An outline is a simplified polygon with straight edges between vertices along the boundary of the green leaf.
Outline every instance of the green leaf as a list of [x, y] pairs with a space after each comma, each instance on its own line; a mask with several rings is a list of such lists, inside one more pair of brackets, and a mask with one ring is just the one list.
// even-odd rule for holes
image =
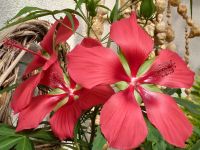
[[148, 128], [148, 132], [147, 141], [151, 142], [152, 150], [166, 150], [167, 148], [167, 144], [163, 139], [159, 132], [158, 131], [150, 122], [146, 120]]
[[10, 127], [10, 126], [4, 124], [0, 124], [0, 136], [15, 136], [15, 129]]
[[110, 22], [112, 23], [118, 19], [119, 14], [118, 14], [119, 0], [116, 0], [116, 2], [111, 12], [110, 17]]
[[92, 150], [102, 150], [103, 146], [106, 144], [106, 140], [105, 139], [101, 133], [100, 127], [97, 127], [97, 131], [96, 134], [97, 134], [94, 140]]
[[156, 9], [155, 5], [153, 1], [154, 0], [142, 0], [142, 2], [140, 8], [140, 16], [144, 17], [146, 19], [150, 19], [153, 15]]
[[8, 92], [12, 90], [17, 87], [18, 84], [13, 84], [13, 85], [6, 87], [0, 90], [0, 94], [5, 93], [3, 92]]
[[[22, 23], [29, 20], [39, 18], [44, 16], [53, 15], [61, 13], [73, 13], [81, 17], [82, 18], [84, 17], [77, 11], [72, 9], [68, 9], [56, 10], [52, 11], [39, 8], [33, 8], [35, 7], [30, 8], [30, 7], [28, 8], [24, 7], [27, 9], [25, 9], [19, 13], [17, 14], [19, 15], [23, 14], [23, 18], [22, 16], [20, 17], [15, 18], [16, 16], [13, 18], [11, 20], [7, 25], [0, 29], [0, 31], [6, 28]], [[27, 11], [29, 10], [32, 9], [32, 11], [30, 12]], [[35, 10], [36, 9], [38, 10]]]
[[15, 148], [17, 149], [15, 150], [33, 150], [34, 149], [33, 144], [27, 137], [23, 137], [19, 142], [18, 140], [18, 143]]
[[86, 0], [85, 5], [86, 3], [86, 8], [89, 13], [89, 16], [94, 17], [96, 16], [97, 12], [96, 10], [98, 6], [98, 2], [99, 4], [100, 0]]
[[193, 125], [193, 129], [194, 133], [196, 133], [200, 138], [200, 131], [199, 127]]
[[193, 150], [200, 150], [200, 141], [199, 139], [195, 145], [192, 145], [194, 146], [190, 149]]
[[16, 19], [16, 18], [31, 12], [34, 11], [38, 10], [41, 11], [48, 11], [43, 9], [36, 7], [27, 6], [23, 8], [17, 13], [17, 15], [13, 17], [13, 18], [8, 21], [9, 22], [15, 19]]
[[36, 11], [34, 12], [33, 12], [24, 17], [20, 18], [15, 21], [13, 21], [5, 26], [6, 27], [1, 28], [0, 31], [4, 29], [18, 24], [26, 21], [34, 19], [45, 16], [50, 15], [51, 15], [51, 12]]
[[20, 137], [10, 136], [8, 137], [4, 137], [4, 139], [0, 141], [0, 150], [9, 150], [16, 145], [17, 145], [17, 143], [24, 137]]
[[180, 98], [182, 92], [181, 89], [177, 89], [167, 88], [165, 89], [162, 90], [162, 91], [167, 94], [169, 95], [173, 95], [173, 94], [177, 93]]
[[81, 7], [82, 4], [85, 3], [85, 0], [80, 0], [76, 1], [75, 11], [76, 10]]
[[73, 18], [71, 13], [67, 12], [65, 12], [65, 13], [69, 20], [72, 26], [72, 31], [75, 32], [75, 27]]
[[191, 113], [196, 115], [200, 115], [200, 105], [198, 104], [196, 104], [189, 100], [185, 99], [177, 98], [176, 97], [174, 98], [178, 104], [182, 106]]
[[36, 129], [38, 130], [32, 131], [29, 135], [30, 137], [40, 139], [46, 141], [56, 141], [57, 139], [53, 134], [52, 132], [44, 129]]
[[22, 132], [18, 133], [15, 132], [15, 129], [9, 126], [4, 124], [0, 124], [0, 150], [9, 150], [14, 147], [17, 149], [15, 150], [32, 150], [33, 148], [32, 143], [27, 136], [23, 135]]
[[104, 5], [97, 5], [97, 7], [100, 7], [105, 9], [109, 11], [111, 11], [110, 8], [109, 8]]

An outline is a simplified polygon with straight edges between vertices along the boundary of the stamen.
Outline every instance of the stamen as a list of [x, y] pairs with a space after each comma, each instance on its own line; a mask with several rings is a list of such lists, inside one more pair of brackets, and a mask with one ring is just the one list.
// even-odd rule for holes
[[173, 73], [176, 67], [175, 62], [174, 62], [171, 60], [169, 60], [169, 61], [158, 65], [158, 68], [153, 71], [153, 76], [156, 77], [154, 76], [159, 77], [164, 77], [169, 75]]
[[5, 40], [4, 41], [4, 45], [11, 46], [9, 47], [14, 47], [21, 50], [24, 50], [34, 55], [36, 55], [46, 60], [48, 59], [44, 57], [38, 53], [35, 52], [24, 47], [20, 44], [15, 41], [7, 39]]

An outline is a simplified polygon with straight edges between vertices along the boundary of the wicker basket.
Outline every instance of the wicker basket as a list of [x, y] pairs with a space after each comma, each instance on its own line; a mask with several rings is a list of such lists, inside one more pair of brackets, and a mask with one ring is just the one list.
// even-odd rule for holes
[[[0, 97], [0, 122], [12, 125], [15, 124], [15, 120], [12, 116], [12, 112], [9, 106], [12, 94], [12, 90], [9, 90], [16, 86], [15, 85], [18, 78], [20, 79], [21, 75], [20, 70], [24, 68], [24, 65], [19, 65], [22, 60], [26, 62], [29, 58], [27, 60], [28, 55], [25, 55], [26, 51], [20, 51], [19, 49], [11, 48], [13, 47], [4, 46], [2, 41], [6, 38], [17, 41], [17, 42], [21, 43], [24, 47], [28, 47], [29, 49], [36, 50], [37, 48], [38, 43], [42, 40], [44, 36], [47, 32], [49, 27], [50, 27], [50, 23], [46, 21], [38, 20], [31, 20], [18, 25], [0, 32], [0, 86], [1, 90]], [[8, 89], [8, 90], [2, 91], [4, 89]]]

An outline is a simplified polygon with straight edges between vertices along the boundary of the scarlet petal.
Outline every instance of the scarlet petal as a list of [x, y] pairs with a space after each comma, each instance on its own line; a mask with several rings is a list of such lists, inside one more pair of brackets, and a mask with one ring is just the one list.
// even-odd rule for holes
[[98, 46], [102, 46], [102, 44], [98, 41], [92, 38], [88, 37], [89, 38], [84, 38], [81, 43], [82, 46], [89, 48]]
[[21, 111], [26, 107], [28, 106], [30, 102], [33, 95], [34, 90], [40, 81], [43, 76], [43, 73], [39, 73], [41, 74], [35, 75], [29, 78], [20, 84], [16, 89], [13, 95], [13, 100], [12, 98], [11, 106], [15, 113], [17, 113]]
[[105, 86], [101, 85], [95, 87], [90, 90], [86, 89], [83, 89], [79, 91], [79, 100], [78, 98], [77, 102], [82, 110], [86, 110], [92, 107], [97, 105], [104, 104], [114, 93], [113, 89], [109, 86]]
[[63, 140], [67, 138], [72, 138], [74, 134], [74, 128], [81, 114], [81, 109], [74, 103], [70, 104], [66, 104], [63, 106], [57, 111], [55, 113], [50, 120], [51, 127], [55, 135], [61, 140]]
[[53, 37], [56, 27], [58, 24], [57, 20], [51, 27], [43, 39], [40, 43], [41, 47], [45, 50], [50, 54], [54, 53], [53, 52]]
[[[72, 32], [73, 27], [68, 17], [66, 16], [61, 22], [63, 23], [59, 26], [56, 36], [56, 44], [64, 42], [73, 34], [73, 30]], [[78, 20], [77, 19], [73, 14], [72, 17], [74, 25], [74, 30], [76, 30], [78, 28], [79, 24]]]
[[24, 73], [24, 77], [25, 76], [29, 74], [33, 71], [40, 68], [41, 67], [45, 64], [46, 60], [41, 57], [37, 56], [34, 56], [34, 57], [31, 63], [29, 63]]
[[82, 85], [83, 87], [90, 88], [100, 84], [111, 84], [120, 81], [129, 81], [129, 77], [126, 74], [122, 66], [118, 57], [117, 56], [111, 49], [98, 46], [99, 47], [87, 48], [83, 46], [79, 45], [75, 47], [73, 51], [68, 54], [68, 69], [69, 73], [73, 80]]
[[57, 61], [49, 67], [44, 73], [45, 74], [40, 83], [40, 84], [45, 85], [52, 88], [59, 88], [64, 89], [62, 90], [68, 89], [65, 84], [63, 71], [62, 70], [58, 61]]
[[[138, 70], [140, 66], [145, 60], [148, 56], [151, 51], [152, 51], [153, 47], [153, 42], [150, 36], [137, 24], [136, 15], [135, 13], [132, 13], [131, 17], [126, 19], [122, 19], [119, 21], [114, 22], [111, 27], [110, 35], [111, 39], [117, 43], [121, 48], [130, 66], [131, 72], [132, 72], [132, 76], [136, 76]], [[123, 26], [123, 30], [122, 28]]]
[[52, 54], [50, 58], [50, 60], [49, 58], [47, 62], [46, 60], [46, 62], [42, 68], [43, 71], [47, 70], [52, 64], [56, 63], [56, 62], [58, 59], [57, 54], [54, 52], [52, 52]]
[[15, 130], [20, 131], [26, 129], [36, 128], [39, 124], [45, 117], [46, 115], [50, 113], [60, 100], [64, 99], [66, 96], [66, 94], [63, 94], [59, 95], [44, 95], [38, 96], [33, 98], [29, 106], [25, 108], [25, 109], [21, 111], [19, 115], [17, 129]]
[[148, 118], [151, 122], [159, 131], [166, 141], [175, 146], [183, 148], [185, 146], [185, 142], [192, 133], [192, 126], [175, 102], [172, 97], [169, 96], [161, 93], [150, 92], [143, 89], [140, 89], [140, 93], [145, 105], [147, 113]]
[[189, 88], [192, 86], [194, 79], [194, 72], [193, 72], [188, 68], [186, 64], [178, 54], [169, 50], [162, 50], [159, 55], [153, 63], [151, 67], [143, 77], [144, 79], [143, 83], [151, 83], [169, 87], [174, 88]]
[[130, 89], [125, 89], [127, 90], [118, 93], [112, 96], [104, 105], [100, 115], [100, 121], [101, 129], [108, 142], [111, 147], [121, 149], [128, 149], [135, 148], [141, 144], [145, 139], [147, 135], [147, 129], [141, 110], [133, 96], [133, 91]]

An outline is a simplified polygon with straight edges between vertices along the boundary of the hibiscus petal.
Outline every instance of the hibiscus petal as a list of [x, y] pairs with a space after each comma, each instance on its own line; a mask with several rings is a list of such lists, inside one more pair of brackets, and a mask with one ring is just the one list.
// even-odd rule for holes
[[46, 60], [41, 57], [37, 56], [34, 56], [33, 60], [31, 60], [33, 61], [29, 63], [23, 75], [24, 76], [28, 75], [29, 74], [33, 71], [40, 68], [41, 67], [45, 64]]
[[51, 127], [55, 135], [61, 140], [63, 140], [67, 138], [72, 138], [74, 134], [74, 128], [81, 114], [81, 110], [75, 103], [69, 104], [67, 103], [57, 110], [50, 120]]
[[145, 139], [147, 135], [147, 129], [141, 110], [133, 96], [133, 92], [134, 91], [129, 88], [124, 91], [118, 93], [112, 96], [104, 105], [102, 110], [100, 114], [100, 123], [102, 132], [107, 140], [110, 146], [114, 148], [123, 149], [128, 149], [135, 148], [141, 144]]
[[144, 90], [146, 89], [140, 88], [139, 92], [144, 102], [147, 113], [148, 118], [151, 122], [159, 131], [166, 141], [175, 146], [184, 148], [183, 147], [185, 146], [185, 142], [192, 133], [192, 126], [183, 113], [177, 105], [173, 99], [173, 98], [167, 95], [160, 93], [152, 92]]
[[46, 60], [46, 62], [42, 68], [43, 71], [47, 70], [48, 68], [58, 60], [58, 59], [57, 55], [54, 51], [51, 56], [48, 60], [47, 62]]
[[73, 80], [82, 85], [83, 87], [90, 88], [100, 84], [111, 84], [120, 81], [129, 81], [129, 78], [125, 72], [125, 71], [122, 66], [118, 57], [111, 49], [98, 46], [99, 47], [87, 48], [80, 45], [79, 45], [74, 48], [74, 50], [67, 55], [68, 65], [68, 69], [69, 73]]
[[64, 90], [68, 90], [68, 89], [65, 83], [64, 79], [63, 75], [64, 76], [63, 72], [58, 61], [57, 61], [49, 67], [48, 70], [47, 69], [44, 73], [44, 76], [41, 81], [40, 84], [53, 88], [60, 88]]
[[[74, 32], [72, 31], [73, 27], [69, 19], [70, 18], [66, 16], [62, 21], [62, 25], [61, 23], [60, 25], [57, 32], [56, 37], [56, 44], [58, 44], [66, 41]], [[79, 23], [77, 19], [73, 14], [72, 17], [74, 25], [74, 31], [76, 31], [77, 27], [78, 29]]]
[[186, 64], [178, 54], [169, 50], [162, 50], [159, 55], [153, 63], [151, 67], [145, 74], [142, 78], [144, 84], [145, 83], [149, 83], [158, 84], [162, 86], [165, 86], [173, 88], [189, 88], [192, 86], [194, 79], [194, 72], [193, 72], [188, 68]]
[[58, 24], [57, 20], [51, 27], [47, 33], [44, 37], [42, 41], [40, 43], [41, 47], [45, 50], [50, 54], [54, 53], [53, 52], [53, 37], [56, 27]]
[[[122, 19], [119, 21], [114, 22], [111, 26], [110, 37], [110, 38], [118, 44], [121, 48], [129, 64], [131, 70], [132, 76], [136, 76], [138, 70], [141, 65], [145, 60], [148, 56], [151, 51], [152, 51], [153, 47], [153, 41], [149, 35], [137, 24], [136, 15], [137, 14], [133, 13], [132, 14], [130, 18]], [[123, 30], [122, 28], [123, 26]]]
[[89, 38], [84, 38], [81, 43], [81, 45], [85, 47], [90, 48], [98, 46], [102, 46], [102, 44], [98, 41], [92, 38], [88, 37]]
[[37, 86], [43, 76], [43, 73], [39, 73], [39, 74], [33, 76], [29, 78], [20, 84], [16, 89], [13, 95], [12, 101], [11, 102], [11, 106], [15, 113], [18, 113], [19, 112], [29, 105], [30, 102], [33, 95], [34, 90]]
[[97, 86], [91, 89], [92, 90], [84, 89], [84, 88], [80, 90], [78, 96], [79, 94], [79, 100], [78, 98], [77, 102], [82, 110], [86, 110], [92, 107], [97, 105], [104, 104], [114, 93], [113, 89], [109, 86], [105, 86], [101, 85], [99, 86]]
[[66, 94], [61, 94], [59, 95], [42, 95], [32, 98], [30, 105], [23, 110], [19, 113], [18, 124], [16, 130], [19, 131], [26, 129], [36, 128], [39, 124], [45, 117], [46, 115], [50, 113], [60, 100], [64, 99], [66, 96]]

